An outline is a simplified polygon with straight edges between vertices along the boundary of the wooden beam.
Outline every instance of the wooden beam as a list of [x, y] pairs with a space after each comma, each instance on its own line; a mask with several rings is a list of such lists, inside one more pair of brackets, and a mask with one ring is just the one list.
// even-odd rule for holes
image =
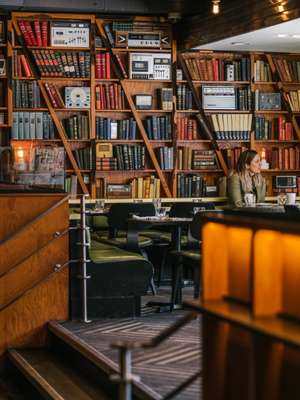
[[[156, 157], [155, 153], [149, 140], [145, 129], [140, 116], [137, 111], [130, 92], [127, 86], [126, 81], [123, 77], [118, 67], [118, 64], [115, 60], [115, 55], [110, 46], [109, 42], [107, 40], [107, 44], [109, 47], [111, 56], [114, 63], [113, 62], [114, 69], [118, 77], [126, 98], [131, 109], [132, 114], [135, 119], [141, 135], [143, 139], [151, 160], [159, 178], [162, 186], [164, 190], [167, 197], [172, 197], [172, 195], [167, 182], [165, 176], [162, 171]], [[96, 19], [96, 25], [100, 34], [103, 38], [107, 38], [102, 25], [103, 20]]]
[[277, 1], [247, 0], [233, 0], [231, 1], [221, 1], [221, 13], [216, 16], [212, 14], [210, 8], [204, 13], [185, 18], [181, 22], [177, 24], [176, 29], [178, 33], [178, 44], [180, 50], [185, 50], [226, 38], [270, 26], [300, 17], [300, 5], [298, 0]]
[[215, 140], [208, 123], [207, 118], [203, 110], [201, 101], [195, 88], [190, 74], [182, 54], [178, 54], [178, 58], [184, 74], [187, 80], [189, 87], [192, 92], [193, 97], [196, 107], [198, 110], [198, 114], [195, 115], [199, 122], [207, 139], [211, 141], [211, 144], [216, 153], [217, 158], [223, 170], [225, 175], [228, 175], [228, 168], [225, 161], [223, 156], [219, 148], [216, 140]]

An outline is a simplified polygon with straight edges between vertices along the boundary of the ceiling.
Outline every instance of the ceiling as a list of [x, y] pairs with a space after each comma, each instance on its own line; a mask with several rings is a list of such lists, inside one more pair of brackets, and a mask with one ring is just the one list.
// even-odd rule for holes
[[235, 36], [211, 43], [196, 47], [196, 49], [205, 49], [227, 51], [253, 51], [276, 52], [291, 52], [300, 53], [300, 18], [298, 18], [293, 20], [272, 26], [236, 36]]
[[19, 10], [28, 11], [33, 10], [40, 11], [73, 11], [101, 13], [117, 13], [132, 14], [136, 13], [145, 14], [167, 14], [171, 12], [178, 12], [183, 16], [193, 15], [191, 14], [205, 12], [211, 5], [211, 0], [200, 0], [196, 1], [192, 0], [0, 0], [0, 7], [7, 10]]

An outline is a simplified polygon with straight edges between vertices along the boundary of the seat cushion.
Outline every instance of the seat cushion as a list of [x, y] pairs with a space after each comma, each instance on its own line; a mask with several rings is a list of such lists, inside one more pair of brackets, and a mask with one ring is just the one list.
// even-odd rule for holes
[[157, 242], [162, 241], [167, 242], [171, 242], [171, 234], [172, 233], [163, 231], [155, 230], [147, 230], [142, 232], [142, 235], [150, 238], [154, 241]]
[[180, 251], [172, 251], [171, 254], [172, 256], [181, 257], [184, 263], [185, 262], [199, 262], [201, 258], [200, 250], [198, 249], [184, 249]]
[[138, 261], [136, 260], [145, 261], [144, 257], [136, 253], [132, 253], [124, 250], [117, 247], [113, 247], [105, 249], [94, 248], [90, 248], [89, 255], [92, 261], [97, 264], [102, 263], [100, 264], [111, 263], [120, 263], [128, 261]]
[[[126, 247], [127, 243], [127, 238], [126, 236], [124, 237], [108, 238], [107, 235], [99, 233], [95, 233], [93, 237], [94, 239], [95, 240], [103, 243], [106, 244], [123, 248]], [[139, 247], [143, 248], [151, 246], [153, 242], [149, 237], [139, 235]]]

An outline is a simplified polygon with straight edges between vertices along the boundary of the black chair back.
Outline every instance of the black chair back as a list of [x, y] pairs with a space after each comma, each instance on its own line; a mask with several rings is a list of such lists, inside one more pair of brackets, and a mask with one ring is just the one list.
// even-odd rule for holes
[[214, 204], [210, 202], [177, 202], [179, 203], [174, 203], [171, 207], [169, 215], [171, 216], [169, 217], [190, 218], [194, 213], [194, 208], [197, 208], [205, 210], [214, 210], [215, 208]]
[[221, 210], [207, 210], [203, 211], [200, 211], [194, 216], [193, 220], [190, 225], [190, 233], [192, 237], [198, 241], [202, 240], [201, 239], [201, 233], [203, 216], [213, 213], [222, 213], [225, 211]]
[[111, 231], [127, 230], [127, 220], [131, 214], [135, 214], [141, 216], [155, 216], [155, 209], [153, 203], [119, 203], [117, 204], [112, 204], [109, 211], [108, 218], [108, 224]]

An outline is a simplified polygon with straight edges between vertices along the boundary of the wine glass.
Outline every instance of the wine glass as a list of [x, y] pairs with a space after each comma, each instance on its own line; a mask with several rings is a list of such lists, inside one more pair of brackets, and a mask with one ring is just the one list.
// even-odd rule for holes
[[155, 199], [153, 199], [153, 203], [155, 210], [156, 217], [157, 216], [159, 216], [159, 211], [161, 207], [161, 199], [157, 198]]

